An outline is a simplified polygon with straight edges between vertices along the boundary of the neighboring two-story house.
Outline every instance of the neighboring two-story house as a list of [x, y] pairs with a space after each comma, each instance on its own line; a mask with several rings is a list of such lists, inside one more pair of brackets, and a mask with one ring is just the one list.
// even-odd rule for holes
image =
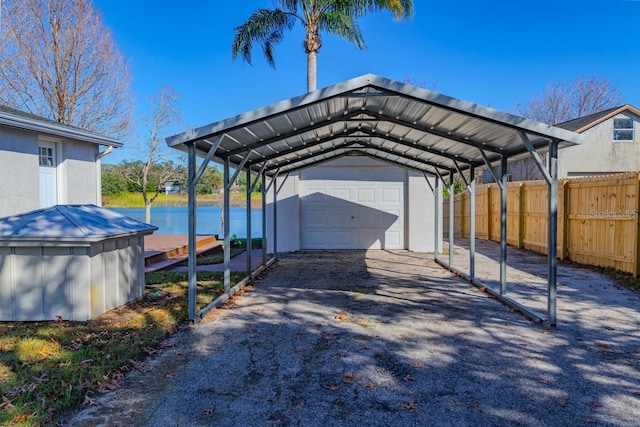
[[[635, 171], [640, 171], [640, 109], [627, 104], [558, 124], [555, 126], [586, 135], [584, 144], [561, 148], [558, 153], [558, 178], [595, 176]], [[526, 158], [507, 163], [507, 177], [512, 181], [540, 180], [544, 178], [531, 158]], [[482, 183], [494, 182], [488, 170], [484, 170], [482, 176]], [[541, 152], [542, 159], [546, 162], [546, 152]], [[496, 170], [500, 169], [498, 164]]]
[[101, 205], [101, 174], [100, 159], [114, 148], [123, 146], [115, 139], [6, 107], [0, 105], [0, 217], [8, 216], [60, 204], [90, 204]]
[[558, 156], [559, 178], [582, 176], [593, 176], [634, 171], [640, 171], [640, 110], [628, 104], [558, 124], [557, 126], [586, 136], [585, 142], [578, 146], [567, 147], [560, 150]]

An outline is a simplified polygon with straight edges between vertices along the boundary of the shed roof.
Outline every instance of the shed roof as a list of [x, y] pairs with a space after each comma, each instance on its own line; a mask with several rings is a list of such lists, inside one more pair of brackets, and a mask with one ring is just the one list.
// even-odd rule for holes
[[139, 234], [150, 234], [155, 231], [157, 227], [136, 220], [110, 210], [93, 205], [59, 205], [51, 207], [3, 218], [0, 218], [0, 241], [56, 243], [71, 242], [94, 242], [108, 238]]
[[0, 104], [0, 125], [31, 131], [48, 135], [73, 139], [94, 144], [118, 147], [122, 147], [123, 144], [113, 138], [61, 123], [5, 106]]
[[263, 169], [270, 177], [278, 172], [287, 173], [347, 155], [364, 155], [429, 174], [449, 174], [485, 164], [484, 157], [490, 162], [496, 162], [503, 157], [519, 157], [529, 153], [522, 138], [528, 139], [536, 149], [546, 147], [550, 141], [557, 141], [561, 147], [582, 142], [582, 137], [572, 132], [443, 95], [411, 85], [368, 74], [316, 91], [166, 138], [167, 145], [187, 152], [189, 144], [195, 144], [197, 155], [204, 156], [219, 142], [214, 157], [219, 160], [229, 159], [231, 165], [248, 167], [257, 172]]

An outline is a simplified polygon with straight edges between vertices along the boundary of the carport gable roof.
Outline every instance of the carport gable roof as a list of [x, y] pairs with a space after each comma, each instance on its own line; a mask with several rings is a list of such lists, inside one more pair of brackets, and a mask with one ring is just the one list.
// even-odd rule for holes
[[369, 74], [319, 90], [173, 136], [166, 139], [167, 145], [187, 152], [189, 144], [194, 144], [198, 155], [205, 156], [213, 149], [212, 158], [219, 160], [229, 159], [231, 165], [237, 167], [249, 167], [256, 172], [263, 170], [269, 176], [294, 171], [347, 155], [365, 155], [411, 169], [433, 175], [445, 175], [485, 164], [485, 159], [492, 163], [506, 157], [519, 157], [528, 154], [527, 142], [536, 149], [546, 147], [550, 141], [558, 142], [560, 147], [580, 143], [582, 136], [566, 130], [533, 121], [374, 75]]

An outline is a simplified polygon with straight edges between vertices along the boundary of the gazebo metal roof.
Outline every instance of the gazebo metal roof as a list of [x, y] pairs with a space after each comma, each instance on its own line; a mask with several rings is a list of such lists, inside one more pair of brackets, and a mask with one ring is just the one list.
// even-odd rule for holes
[[157, 230], [156, 226], [144, 223], [107, 209], [93, 205], [57, 205], [51, 207], [28, 212], [0, 219], [0, 241], [5, 243], [12, 242], [16, 244], [27, 245], [35, 244], [40, 245], [45, 243], [49, 245], [76, 243], [88, 244], [92, 242], [104, 240], [108, 238], [139, 234], [150, 234]]
[[492, 164], [504, 156], [510, 158], [526, 155], [528, 151], [524, 138], [536, 149], [546, 147], [551, 140], [558, 142], [560, 147], [581, 142], [581, 137], [575, 133], [453, 98], [407, 84], [368, 74], [339, 84], [217, 122], [167, 138], [167, 145], [187, 152], [187, 144], [195, 143], [197, 155], [204, 156], [215, 146], [215, 152], [210, 157], [221, 159], [228, 158], [232, 167], [249, 167], [256, 172], [264, 170], [268, 176], [294, 171], [346, 155], [364, 155], [433, 175], [446, 175], [485, 164], [485, 158]]

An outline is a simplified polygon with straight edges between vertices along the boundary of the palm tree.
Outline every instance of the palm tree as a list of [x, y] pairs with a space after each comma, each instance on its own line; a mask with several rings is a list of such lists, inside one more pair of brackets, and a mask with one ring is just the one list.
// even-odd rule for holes
[[235, 28], [235, 34], [232, 46], [232, 56], [235, 61], [239, 55], [251, 65], [251, 53], [255, 44], [261, 44], [267, 62], [274, 68], [273, 48], [282, 40], [285, 30], [291, 30], [298, 21], [304, 26], [306, 33], [303, 45], [308, 56], [307, 65], [307, 86], [309, 92], [316, 90], [317, 73], [316, 56], [322, 45], [320, 31], [325, 31], [336, 35], [352, 43], [360, 49], [366, 49], [366, 45], [356, 19], [368, 13], [386, 10], [390, 11], [396, 20], [412, 18], [414, 11], [412, 0], [275, 0], [276, 7], [272, 9], [257, 9], [246, 22]]

